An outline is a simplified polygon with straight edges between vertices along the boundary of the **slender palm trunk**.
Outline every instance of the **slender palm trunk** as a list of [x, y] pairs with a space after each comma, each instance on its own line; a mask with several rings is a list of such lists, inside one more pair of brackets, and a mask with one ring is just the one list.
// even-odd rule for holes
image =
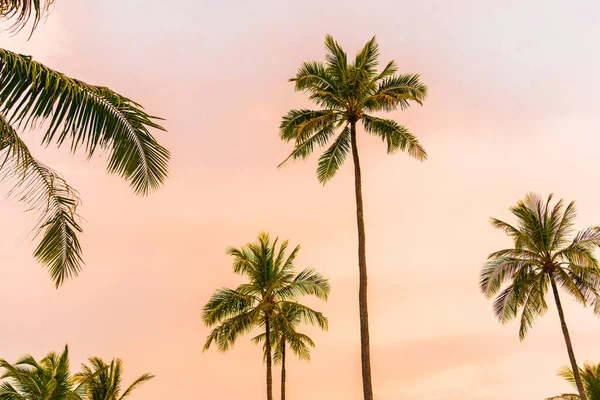
[[282, 346], [281, 353], [281, 361], [282, 365], [281, 370], [281, 400], [285, 400], [286, 380], [286, 370], [285, 361], [286, 363], [285, 352], [286, 344], [285, 340], [285, 336], [283, 336], [281, 346]]
[[361, 357], [364, 400], [373, 400], [373, 393], [371, 378], [370, 353], [368, 318], [367, 291], [366, 242], [363, 209], [361, 178], [361, 174], [358, 151], [356, 133], [356, 122], [351, 122], [351, 142], [354, 165], [356, 205], [357, 215], [358, 238], [359, 278], [359, 307], [360, 323], [361, 345]]
[[566, 345], [572, 369], [574, 377], [579, 394], [581, 400], [587, 400], [587, 397], [585, 393], [578, 367], [575, 357], [570, 337], [567, 326], [565, 321], [564, 314], [561, 303], [556, 283], [553, 276], [551, 279], [551, 283], [554, 296], [557, 308]]
[[272, 389], [272, 364], [271, 351], [270, 328], [270, 316], [266, 314], [265, 321], [265, 328], [266, 336], [265, 340], [266, 356], [267, 374], [266, 378], [267, 388], [267, 400], [273, 400]]

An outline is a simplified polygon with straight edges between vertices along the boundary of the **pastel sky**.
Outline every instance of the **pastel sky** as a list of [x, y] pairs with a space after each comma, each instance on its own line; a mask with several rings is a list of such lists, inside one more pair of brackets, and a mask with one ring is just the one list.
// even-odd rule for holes
[[[419, 72], [431, 91], [424, 106], [390, 114], [420, 137], [431, 158], [421, 164], [401, 154], [389, 157], [378, 139], [362, 135], [359, 143], [363, 165], [374, 383], [376, 399], [470, 400], [537, 399], [574, 391], [555, 374], [568, 360], [556, 312], [553, 306], [521, 344], [516, 323], [502, 326], [493, 317], [491, 303], [478, 292], [478, 272], [488, 253], [508, 245], [508, 239], [488, 225], [490, 215], [512, 221], [508, 208], [529, 190], [578, 201], [580, 227], [600, 223], [597, 159], [600, 91], [598, 46], [600, 7], [597, 2], [521, 1], [276, 1], [56, 0], [54, 12], [27, 43], [25, 35], [0, 37], [0, 46], [32, 56], [49, 66], [91, 83], [106, 85], [143, 104], [150, 113], [164, 117], [169, 133], [156, 135], [172, 152], [171, 176], [163, 189], [147, 198], [136, 198], [125, 182], [105, 174], [105, 157], [97, 157], [87, 164], [84, 155], [40, 147], [41, 132], [25, 133], [36, 155], [60, 171], [81, 194], [86, 268], [80, 276], [56, 291], [45, 270], [34, 261], [31, 230], [35, 218], [13, 202], [0, 203], [2, 290], [3, 299], [0, 356], [12, 361], [27, 352], [39, 357], [69, 343], [74, 367], [90, 356], [123, 358], [128, 381], [147, 371], [158, 377], [139, 390], [131, 399], [264, 399], [264, 372], [260, 349], [243, 339], [227, 354], [201, 351], [208, 330], [200, 323], [201, 308], [215, 288], [237, 284], [225, 247], [247, 243], [263, 230], [302, 245], [297, 267], [314, 267], [330, 278], [333, 289], [329, 303], [310, 302], [330, 317], [330, 330], [326, 334], [309, 329], [317, 345], [310, 363], [291, 360], [288, 369], [289, 400], [361, 399], [357, 294], [358, 281], [352, 171], [348, 163], [333, 182], [322, 188], [315, 176], [316, 158], [277, 170], [291, 147], [278, 140], [279, 119], [288, 109], [310, 106], [288, 81], [303, 60], [322, 60], [324, 35], [329, 32], [353, 55], [372, 35], [378, 35], [383, 61], [395, 59], [403, 72]], [[600, 361], [600, 320], [565, 297], [565, 311], [579, 361]]]

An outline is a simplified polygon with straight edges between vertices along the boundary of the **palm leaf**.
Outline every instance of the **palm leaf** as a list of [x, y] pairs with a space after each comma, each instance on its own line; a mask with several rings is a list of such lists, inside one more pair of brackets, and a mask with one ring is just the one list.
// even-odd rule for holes
[[0, 115], [0, 180], [10, 180], [13, 187], [8, 196], [15, 198], [25, 203], [28, 210], [32, 210], [38, 213], [37, 235], [41, 235], [41, 239], [33, 254], [40, 262], [48, 267], [51, 276], [56, 286], [60, 286], [66, 279], [76, 276], [81, 269], [82, 260], [81, 255], [81, 249], [77, 235], [82, 231], [77, 221], [76, 209], [79, 203], [79, 198], [77, 192], [69, 186], [65, 180], [53, 170], [36, 160], [8, 122]]
[[136, 193], [144, 195], [162, 185], [167, 176], [170, 153], [157, 142], [149, 132], [149, 128], [165, 130], [156, 123], [157, 118], [151, 116], [144, 112], [140, 105], [104, 87], [90, 85], [76, 79], [70, 78], [24, 56], [0, 49], [0, 113], [9, 117], [9, 121], [24, 129], [34, 124], [48, 120], [49, 124], [43, 140], [46, 145], [55, 142], [60, 145], [69, 138], [72, 152], [83, 146], [88, 156], [92, 156], [98, 147], [109, 151], [108, 171], [119, 175], [129, 182]]
[[318, 161], [317, 173], [318, 181], [324, 184], [331, 179], [342, 165], [350, 149], [350, 131], [349, 127], [345, 127], [329, 148], [325, 151]]

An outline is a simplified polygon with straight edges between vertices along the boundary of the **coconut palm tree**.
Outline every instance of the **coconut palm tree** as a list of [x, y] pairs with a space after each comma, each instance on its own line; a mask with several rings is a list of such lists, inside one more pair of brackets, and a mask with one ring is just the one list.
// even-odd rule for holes
[[248, 244], [240, 248], [228, 248], [227, 253], [233, 257], [233, 272], [248, 278], [248, 282], [240, 285], [235, 289], [223, 288], [216, 291], [204, 307], [202, 317], [205, 324], [210, 327], [214, 327], [207, 338], [204, 347], [205, 352], [214, 342], [219, 351], [225, 352], [230, 349], [239, 337], [258, 327], [264, 329], [265, 341], [267, 400], [272, 400], [272, 352], [271, 337], [273, 316], [289, 303], [294, 303], [303, 295], [311, 295], [326, 300], [330, 291], [329, 281], [313, 269], [306, 269], [296, 275], [294, 271], [294, 260], [301, 246], [293, 249], [286, 258], [287, 240], [277, 247], [278, 237], [272, 243], [268, 234], [260, 233], [256, 242]]
[[122, 360], [118, 359], [114, 359], [107, 365], [102, 359], [95, 357], [89, 359], [90, 366], [82, 365], [82, 371], [74, 376], [74, 381], [83, 384], [83, 393], [82, 397], [86, 400], [123, 400], [129, 396], [139, 385], [154, 378], [154, 375], [146, 373], [139, 377], [121, 393], [122, 375], [123, 371]]
[[420, 82], [420, 75], [410, 74], [396, 75], [397, 67], [394, 61], [390, 61], [382, 70], [378, 72], [379, 58], [378, 44], [374, 36], [356, 56], [353, 62], [349, 62], [345, 52], [332, 36], [327, 35], [325, 40], [326, 62], [306, 62], [302, 64], [295, 77], [289, 80], [295, 83], [295, 90], [307, 93], [309, 97], [320, 109], [316, 110], [302, 109], [289, 111], [283, 118], [280, 127], [280, 137], [283, 141], [295, 143], [294, 149], [285, 161], [305, 159], [318, 147], [329, 146], [318, 160], [317, 178], [323, 184], [332, 179], [351, 151], [354, 167], [356, 214], [358, 231], [359, 299], [362, 371], [364, 399], [371, 400], [373, 396], [371, 377], [367, 295], [367, 269], [361, 171], [357, 140], [357, 125], [361, 123], [365, 132], [378, 137], [386, 143], [388, 155], [400, 150], [419, 160], [425, 160], [427, 155], [417, 138], [405, 127], [392, 120], [379, 117], [373, 113], [407, 108], [414, 102], [421, 104], [427, 93], [426, 86]]
[[514, 242], [513, 247], [491, 253], [480, 274], [480, 290], [489, 298], [496, 296], [494, 303], [494, 312], [499, 321], [506, 323], [520, 315], [519, 338], [523, 340], [536, 319], [546, 313], [547, 307], [545, 297], [550, 285], [558, 312], [570, 362], [574, 372], [573, 377], [582, 400], [587, 400], [584, 388], [576, 361], [559, 294], [559, 287], [585, 306], [589, 305], [593, 307], [596, 314], [600, 314], [600, 265], [594, 255], [594, 248], [600, 244], [600, 227], [593, 226], [578, 232], [571, 238], [576, 215], [575, 203], [572, 202], [565, 207], [562, 199], [551, 207], [552, 194], [545, 201], [534, 193], [530, 193], [509, 210], [517, 217], [518, 225], [514, 226], [494, 218], [491, 219], [492, 225], [506, 233]]
[[68, 347], [66, 346], [61, 354], [51, 352], [38, 362], [33, 357], [29, 355], [12, 364], [3, 359], [0, 360], [0, 368], [5, 369], [0, 386], [0, 400], [78, 400], [77, 392], [72, 379], [69, 368], [69, 362]]
[[[286, 366], [286, 350], [288, 346], [295, 356], [304, 360], [310, 360], [310, 347], [315, 347], [315, 344], [310, 337], [297, 331], [298, 326], [302, 323], [317, 326], [323, 330], [327, 330], [328, 326], [328, 320], [324, 315], [298, 303], [289, 302], [282, 305], [278, 311], [272, 317], [271, 342], [271, 346], [273, 350], [273, 361], [274, 365], [281, 364], [281, 400], [285, 400], [287, 375]], [[252, 339], [253, 342], [258, 343], [265, 342], [266, 334], [262, 333]], [[263, 346], [265, 360], [268, 353], [266, 346]]]
[[[584, 389], [588, 400], [600, 400], [600, 363], [596, 364], [584, 363], [584, 367], [579, 369], [579, 374], [582, 380]], [[560, 370], [559, 375], [570, 383], [576, 388], [577, 388], [574, 374], [572, 368], [565, 366]], [[579, 396], [571, 394], [562, 395], [565, 399], [568, 396], [579, 399]]]
[[[139, 104], [105, 87], [88, 84], [51, 69], [27, 56], [0, 49], [0, 179], [9, 181], [12, 197], [25, 203], [27, 209], [38, 212], [37, 234], [42, 237], [33, 253], [38, 261], [47, 266], [57, 288], [67, 279], [78, 274], [82, 265], [82, 253], [78, 237], [81, 231], [77, 209], [80, 200], [77, 191], [68, 184], [60, 174], [37, 159], [22, 139], [21, 133], [36, 126], [44, 129], [42, 145], [68, 145], [72, 153], [83, 152], [91, 158], [98, 150], [108, 152], [108, 172], [120, 176], [129, 182], [136, 194], [145, 195], [161, 186], [167, 175], [170, 154], [151, 134], [150, 129], [164, 130], [157, 122], [158, 118], [147, 114]], [[20, 31], [32, 17], [34, 28], [53, 2], [52, 0], [0, 0], [0, 17], [16, 19], [12, 28]]]

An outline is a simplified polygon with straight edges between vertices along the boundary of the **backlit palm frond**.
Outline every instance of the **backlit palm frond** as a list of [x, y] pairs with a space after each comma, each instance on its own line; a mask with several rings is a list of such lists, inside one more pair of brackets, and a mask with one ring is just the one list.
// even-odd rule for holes
[[380, 137], [387, 145], [387, 150], [388, 154], [392, 154], [399, 150], [403, 151], [419, 161], [423, 161], [427, 159], [427, 154], [425, 150], [414, 135], [405, 127], [392, 120], [378, 118], [366, 115], [363, 118], [363, 124], [365, 131]]
[[43, 140], [46, 145], [55, 142], [60, 146], [69, 138], [71, 151], [75, 152], [78, 148], [84, 147], [89, 157], [93, 155], [98, 146], [109, 151], [108, 171], [119, 175], [129, 182], [135, 192], [144, 195], [162, 185], [168, 173], [169, 152], [156, 141], [149, 131], [149, 128], [165, 130], [155, 122], [158, 118], [148, 115], [140, 105], [106, 88], [87, 84], [79, 80], [70, 78], [39, 63], [28, 57], [0, 49], [0, 112], [8, 117], [9, 121], [24, 129], [34, 124], [49, 120], [49, 125]]
[[8, 196], [23, 202], [28, 209], [38, 213], [37, 235], [41, 235], [41, 239], [35, 250], [34, 255], [41, 263], [47, 266], [54, 282], [57, 287], [64, 283], [66, 279], [76, 276], [81, 269], [82, 261], [78, 235], [81, 231], [76, 210], [79, 203], [78, 193], [59, 175], [55, 171], [41, 163], [32, 156], [24, 142], [20, 139], [13, 127], [0, 115], [0, 179], [7, 181], [12, 187]]

